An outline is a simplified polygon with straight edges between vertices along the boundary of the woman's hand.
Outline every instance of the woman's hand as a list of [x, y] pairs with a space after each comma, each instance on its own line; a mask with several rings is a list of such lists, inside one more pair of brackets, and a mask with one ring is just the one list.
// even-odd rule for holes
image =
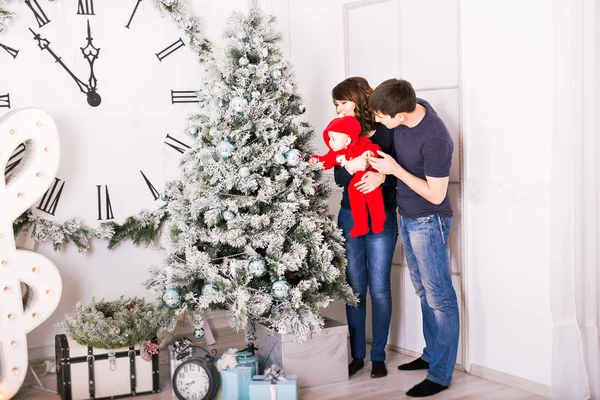
[[370, 171], [365, 173], [361, 180], [355, 186], [359, 192], [365, 194], [369, 193], [373, 191], [383, 184], [386, 178], [386, 176], [380, 173], [374, 171]]
[[348, 172], [352, 175], [358, 171], [363, 171], [367, 169], [368, 165], [367, 159], [362, 157], [357, 157], [353, 159], [346, 162], [345, 166], [344, 166]]

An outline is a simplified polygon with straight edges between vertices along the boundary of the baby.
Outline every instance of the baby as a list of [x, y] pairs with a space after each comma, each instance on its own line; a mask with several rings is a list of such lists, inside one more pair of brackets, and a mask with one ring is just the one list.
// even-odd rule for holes
[[[313, 166], [318, 162], [322, 162], [324, 169], [329, 169], [337, 165], [344, 167], [347, 161], [357, 157], [363, 157], [374, 156], [381, 148], [366, 137], [360, 135], [362, 129], [358, 120], [353, 116], [344, 116], [332, 120], [323, 132], [323, 139], [331, 151], [322, 156], [314, 155], [309, 159], [309, 165]], [[348, 188], [349, 198], [354, 225], [350, 232], [350, 237], [357, 237], [369, 233], [369, 213], [371, 218], [371, 229], [374, 234], [384, 231], [384, 223], [386, 218], [381, 186], [367, 194], [361, 193], [354, 185], [359, 182], [367, 171], [376, 171], [370, 167], [364, 171], [357, 171], [354, 175]]]

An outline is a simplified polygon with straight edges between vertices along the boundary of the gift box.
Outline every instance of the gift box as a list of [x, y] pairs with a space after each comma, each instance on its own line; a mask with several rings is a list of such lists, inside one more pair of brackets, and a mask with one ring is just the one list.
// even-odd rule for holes
[[70, 338], [63, 334], [57, 334], [55, 338], [57, 390], [63, 400], [101, 399], [105, 398], [137, 396], [159, 392], [159, 361], [158, 354], [153, 354], [148, 362], [141, 358], [139, 346], [112, 350], [101, 349], [80, 345]]
[[285, 380], [264, 380], [264, 375], [255, 375], [250, 383], [249, 392], [249, 400], [298, 400], [298, 375], [285, 374]]
[[218, 395], [218, 398], [222, 400], [249, 400], [249, 388], [252, 377], [253, 368], [248, 366], [238, 366], [234, 368], [230, 368], [220, 371], [221, 385]]
[[295, 335], [278, 333], [270, 329], [266, 325], [258, 324], [256, 329], [259, 363], [262, 372], [273, 364], [279, 364], [288, 373], [302, 377], [299, 387], [307, 387], [348, 380], [348, 325], [328, 318], [324, 318], [324, 328], [318, 333], [312, 333], [305, 342], [298, 342]]

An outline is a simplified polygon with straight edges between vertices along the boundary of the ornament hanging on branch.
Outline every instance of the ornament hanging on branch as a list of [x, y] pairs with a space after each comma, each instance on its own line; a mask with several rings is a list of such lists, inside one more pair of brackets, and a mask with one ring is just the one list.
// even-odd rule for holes
[[172, 308], [178, 307], [181, 301], [181, 295], [178, 289], [174, 288], [168, 288], [164, 293], [162, 297], [163, 302], [169, 307]]
[[235, 146], [230, 142], [226, 140], [222, 140], [217, 146], [216, 151], [218, 156], [223, 160], [227, 160], [231, 158], [235, 149]]
[[260, 258], [256, 258], [251, 260], [250, 260], [247, 266], [248, 273], [254, 277], [257, 278], [262, 277], [266, 272], [266, 264], [264, 259]]
[[284, 280], [279, 280], [275, 282], [274, 282], [271, 287], [271, 293], [274, 298], [278, 300], [281, 300], [289, 296], [290, 287], [288, 282]]

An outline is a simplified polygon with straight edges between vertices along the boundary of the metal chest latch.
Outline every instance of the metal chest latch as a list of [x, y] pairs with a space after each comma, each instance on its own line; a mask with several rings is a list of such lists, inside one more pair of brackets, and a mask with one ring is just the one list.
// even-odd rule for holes
[[109, 367], [111, 371], [115, 371], [116, 369], [116, 353], [113, 351], [109, 351], [108, 353]]

